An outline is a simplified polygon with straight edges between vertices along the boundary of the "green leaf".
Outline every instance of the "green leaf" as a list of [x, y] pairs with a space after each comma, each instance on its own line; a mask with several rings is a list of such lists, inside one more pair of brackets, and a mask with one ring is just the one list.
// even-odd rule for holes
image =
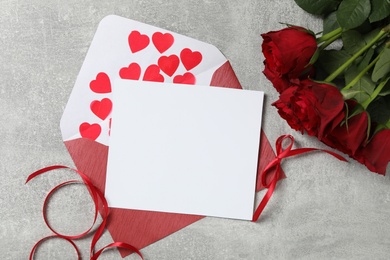
[[336, 13], [335, 11], [326, 16], [323, 22], [323, 35], [324, 35], [340, 27], [337, 21]]
[[359, 104], [357, 104], [353, 109], [353, 110], [348, 113], [347, 118], [348, 119], [349, 119], [358, 114], [365, 112], [364, 108]]
[[316, 15], [325, 15], [337, 9], [338, 6], [342, 0], [294, 0], [299, 7], [300, 7], [307, 12]]
[[[351, 89], [363, 91], [369, 95], [373, 92], [376, 86], [376, 84], [372, 81], [368, 75], [369, 74], [367, 74], [362, 77], [358, 83], [354, 85]], [[360, 72], [356, 66], [352, 65], [345, 73], [345, 83], [347, 84], [353, 80]]]
[[390, 94], [390, 81], [388, 81], [380, 93], [379, 96], [386, 96]]
[[381, 30], [383, 28], [378, 28], [373, 30], [372, 30], [369, 32], [365, 34], [363, 35], [365, 36], [363, 36], [366, 43], [368, 43], [372, 41], [378, 34]]
[[387, 97], [382, 97], [377, 99], [368, 106], [367, 110], [371, 116], [373, 122], [381, 123], [384, 124], [388, 122], [390, 118], [390, 96], [385, 96]]
[[311, 58], [309, 62], [309, 65], [311, 65], [315, 63], [318, 59], [321, 51], [318, 47], [317, 49]]
[[370, 0], [343, 0], [340, 4], [337, 13], [337, 19], [341, 27], [345, 29], [352, 29], [357, 27], [364, 23], [364, 22], [369, 16], [371, 8]]
[[367, 18], [362, 24], [357, 27], [354, 28], [354, 30], [356, 30], [360, 32], [361, 34], [365, 34], [373, 30], [373, 26], [372, 25]]
[[371, 23], [379, 21], [385, 18], [390, 15], [390, 2], [387, 0], [371, 0], [372, 9], [369, 18], [369, 20]]
[[385, 48], [381, 55], [379, 59], [376, 63], [372, 74], [372, 79], [375, 83], [390, 72], [390, 48]]
[[335, 71], [351, 57], [350, 53], [349, 55], [345, 50], [323, 50], [320, 54], [318, 61], [324, 71], [329, 74], [333, 73]]
[[343, 89], [342, 94], [345, 100], [349, 99], [353, 99], [356, 96], [364, 93], [365, 92], [361, 90], [347, 89], [349, 90], [344, 90]]
[[[346, 92], [349, 96], [353, 93], [355, 94], [352, 98], [356, 99], [358, 103], [363, 103], [364, 101], [368, 99], [373, 92], [376, 86], [376, 85], [370, 78], [367, 74], [366, 74], [351, 88]], [[357, 68], [356, 66], [352, 65], [345, 73], [345, 83], [347, 84], [353, 80], [360, 72]], [[350, 91], [352, 93], [347, 93]]]
[[360, 71], [367, 67], [369, 64], [375, 52], [375, 49], [373, 48], [371, 48], [367, 50], [367, 51], [364, 55], [360, 61], [358, 65], [358, 70]]
[[[383, 42], [383, 40], [379, 40], [374, 46], [367, 50], [367, 51], [362, 57], [359, 61], [358, 68], [359, 70], [363, 70], [364, 68], [368, 66], [368, 65], [371, 61], [374, 54], [380, 52], [383, 47], [383, 46], [376, 47], [379, 45]], [[366, 44], [367, 44], [377, 36], [381, 29], [382, 28], [377, 28], [363, 35], [363, 38]]]
[[361, 34], [357, 31], [353, 30], [348, 30], [350, 31], [345, 31], [342, 33], [343, 47], [348, 53], [352, 55], [360, 50], [366, 43], [363, 38]]
[[384, 124], [381, 124], [377, 125], [377, 126], [374, 131], [373, 135], [374, 135], [380, 131], [384, 129], [385, 129], [389, 128]]

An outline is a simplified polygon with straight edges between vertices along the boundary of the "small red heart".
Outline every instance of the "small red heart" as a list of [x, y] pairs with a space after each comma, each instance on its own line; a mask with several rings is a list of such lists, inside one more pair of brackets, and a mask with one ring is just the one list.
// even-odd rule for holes
[[198, 65], [202, 60], [202, 55], [200, 52], [196, 51], [193, 52], [193, 51], [188, 48], [186, 48], [181, 51], [180, 56], [182, 62], [187, 71], [188, 71], [192, 69]]
[[138, 80], [140, 77], [141, 72], [141, 68], [139, 64], [137, 63], [130, 63], [128, 67], [124, 67], [120, 69], [119, 74], [122, 79]]
[[79, 130], [80, 134], [83, 138], [87, 138], [92, 140], [96, 140], [100, 134], [101, 132], [101, 126], [98, 124], [90, 124], [86, 122], [84, 122], [79, 126]]
[[195, 84], [196, 80], [195, 76], [192, 73], [188, 72], [187, 72], [182, 75], [178, 75], [174, 77], [173, 82], [173, 83], [190, 84]]
[[157, 32], [152, 35], [152, 41], [157, 50], [162, 54], [164, 52], [169, 49], [172, 45], [174, 41], [174, 37], [170, 33], [166, 33], [164, 34], [160, 32]]
[[110, 93], [111, 91], [111, 85], [109, 76], [105, 73], [103, 72], [101, 72], [97, 74], [96, 79], [91, 81], [90, 84], [90, 88], [93, 92], [98, 93]]
[[164, 82], [164, 78], [163, 75], [160, 74], [160, 69], [158, 65], [154, 64], [152, 64], [147, 68], [143, 77], [143, 80], [146, 81]]
[[162, 71], [166, 74], [171, 77], [175, 72], [177, 69], [179, 65], [180, 61], [177, 55], [172, 55], [168, 56], [163, 56], [158, 59], [158, 64]]
[[112, 109], [112, 103], [110, 99], [108, 98], [103, 98], [101, 101], [95, 100], [91, 102], [90, 107], [91, 111], [102, 120], [105, 120], [110, 113]]
[[149, 44], [150, 40], [148, 36], [144, 34], [142, 34], [138, 31], [135, 30], [131, 32], [128, 37], [128, 42], [132, 53], [135, 53], [146, 48]]

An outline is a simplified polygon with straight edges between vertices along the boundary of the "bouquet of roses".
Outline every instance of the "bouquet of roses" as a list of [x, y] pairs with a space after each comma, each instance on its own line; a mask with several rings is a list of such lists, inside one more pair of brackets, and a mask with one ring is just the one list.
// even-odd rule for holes
[[322, 35], [317, 35], [305, 28], [289, 25], [284, 29], [263, 34], [262, 52], [265, 57], [264, 63], [265, 67], [263, 72], [280, 94], [279, 99], [272, 104], [278, 109], [278, 113], [293, 129], [317, 138], [327, 145], [349, 155], [352, 158], [365, 165], [369, 170], [385, 175], [387, 165], [390, 160], [390, 23], [390, 0], [294, 0], [297, 4], [307, 12], [324, 17], [323, 30]]

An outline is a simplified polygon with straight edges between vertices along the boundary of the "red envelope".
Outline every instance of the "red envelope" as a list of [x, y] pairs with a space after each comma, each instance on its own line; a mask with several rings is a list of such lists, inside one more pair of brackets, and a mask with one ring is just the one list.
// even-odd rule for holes
[[[171, 32], [116, 16], [111, 16], [106, 19], [104, 26], [99, 26], [75, 85], [61, 121], [64, 142], [77, 168], [88, 176], [96, 187], [104, 191], [105, 183], [110, 121], [110, 114], [112, 106], [110, 98], [112, 79], [116, 77], [126, 80], [141, 80], [193, 84], [201, 83], [205, 85], [233, 88], [242, 88], [230, 64], [219, 52], [212, 56], [216, 51], [215, 47]], [[107, 229], [115, 242], [125, 242], [141, 249], [171, 234], [204, 217], [192, 215], [156, 212], [111, 208]], [[258, 175], [275, 156], [273, 151], [265, 134], [261, 130], [261, 139], [258, 169]], [[116, 52], [101, 59], [99, 55], [105, 55], [104, 50], [111, 48]], [[115, 40], [109, 41], [111, 30], [116, 30]], [[132, 252], [120, 249], [120, 254], [124, 257]], [[258, 177], [256, 191], [263, 188]], [[217, 66], [211, 64], [212, 61], [219, 62]], [[149, 63], [141, 63], [147, 57]], [[106, 62], [111, 65], [105, 69]], [[267, 178], [272, 178], [273, 171]], [[75, 128], [74, 122], [80, 127]], [[104, 41], [103, 47], [99, 44]], [[281, 178], [285, 177], [283, 172]], [[142, 56], [138, 54], [144, 52]]]

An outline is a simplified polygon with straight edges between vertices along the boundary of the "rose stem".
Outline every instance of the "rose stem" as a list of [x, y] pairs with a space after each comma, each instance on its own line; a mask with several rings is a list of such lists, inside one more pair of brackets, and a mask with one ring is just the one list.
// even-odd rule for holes
[[345, 91], [349, 89], [355, 85], [367, 72], [368, 70], [372, 68], [379, 59], [380, 56], [382, 52], [373, 60], [373, 61], [357, 75], [351, 82], [341, 89], [341, 91]]
[[361, 104], [364, 109], [366, 110], [369, 105], [379, 94], [390, 78], [390, 77], [386, 77], [388, 78], [382, 80], [378, 86], [379, 87], [376, 87], [374, 91], [367, 100], [366, 100]]
[[373, 45], [385, 35], [388, 33], [390, 27], [390, 23], [389, 25], [382, 29], [368, 44], [363, 47], [357, 52], [349, 59], [343, 64], [335, 71], [327, 77], [324, 81], [326, 82], [330, 82], [332, 81], [341, 73], [355, 60], [363, 53]]
[[342, 31], [342, 28], [340, 27], [322, 36], [317, 39], [317, 44], [319, 44], [335, 37], [336, 36], [341, 35]]

